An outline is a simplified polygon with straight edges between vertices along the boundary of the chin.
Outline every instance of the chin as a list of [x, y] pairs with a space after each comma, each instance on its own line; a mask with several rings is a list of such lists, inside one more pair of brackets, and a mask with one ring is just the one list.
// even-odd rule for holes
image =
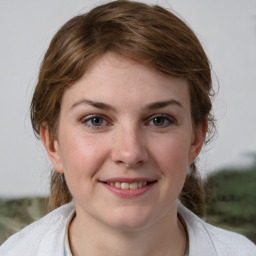
[[150, 225], [150, 223], [154, 222], [150, 214], [145, 211], [141, 211], [141, 207], [140, 209], [126, 209], [129, 207], [122, 207], [121, 209], [117, 209], [112, 213], [108, 222], [111, 227], [124, 231], [135, 231], [143, 229]]

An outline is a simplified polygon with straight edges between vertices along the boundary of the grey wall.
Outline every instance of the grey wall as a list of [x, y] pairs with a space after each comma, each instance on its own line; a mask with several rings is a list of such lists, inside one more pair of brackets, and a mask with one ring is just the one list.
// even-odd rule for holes
[[[62, 24], [74, 15], [88, 10], [102, 1], [79, 0], [75, 1], [65, 0], [0, 0], [0, 156], [0, 196], [7, 197], [48, 194], [48, 177], [50, 165], [40, 142], [35, 139], [31, 127], [29, 117], [29, 105], [40, 63], [43, 55], [53, 35]], [[248, 152], [256, 152], [256, 81], [256, 0], [184, 0], [162, 1], [153, 0], [146, 2], [160, 4], [166, 7], [172, 8], [189, 23], [200, 39], [212, 63], [213, 69], [219, 81], [220, 90], [214, 102], [214, 111], [218, 120], [218, 135], [208, 151], [201, 155], [201, 166], [203, 175], [213, 170], [226, 166], [249, 163], [250, 158], [243, 155]]]

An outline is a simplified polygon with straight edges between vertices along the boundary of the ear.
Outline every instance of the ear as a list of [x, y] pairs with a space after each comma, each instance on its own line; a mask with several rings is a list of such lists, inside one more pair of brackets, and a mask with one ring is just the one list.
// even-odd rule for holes
[[55, 170], [60, 173], [63, 173], [63, 167], [61, 158], [60, 153], [59, 144], [57, 140], [53, 140], [50, 135], [47, 124], [45, 125], [40, 127], [40, 136], [44, 146]]
[[208, 126], [208, 121], [207, 119], [196, 125], [198, 126], [194, 127], [194, 135], [192, 138], [191, 146], [190, 151], [189, 162], [189, 166], [191, 165], [199, 154], [202, 148], [206, 134]]

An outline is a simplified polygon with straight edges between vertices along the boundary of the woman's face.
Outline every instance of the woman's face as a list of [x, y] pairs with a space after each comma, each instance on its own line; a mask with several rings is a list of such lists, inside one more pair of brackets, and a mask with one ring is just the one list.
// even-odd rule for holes
[[188, 84], [185, 80], [167, 77], [161, 75], [152, 69], [115, 54], [107, 53], [96, 61], [92, 67], [70, 88], [66, 90], [62, 99], [57, 138], [53, 147], [47, 147], [48, 130], [43, 130], [41, 134], [55, 169], [60, 173], [64, 172], [68, 186], [75, 200], [78, 218], [90, 218], [102, 224], [121, 229], [127, 229], [142, 228], [155, 223], [169, 215], [176, 214], [176, 200], [183, 186], [187, 169], [200, 151], [204, 137], [204, 129], [201, 125], [193, 129], [191, 117], [190, 100]]

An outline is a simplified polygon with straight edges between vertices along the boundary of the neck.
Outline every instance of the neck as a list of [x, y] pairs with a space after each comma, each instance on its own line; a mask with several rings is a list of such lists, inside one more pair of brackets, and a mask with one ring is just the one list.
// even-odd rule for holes
[[109, 255], [114, 256], [119, 255], [126, 256], [130, 255], [139, 256], [152, 256], [150, 255], [167, 256], [178, 255], [183, 256], [186, 248], [186, 236], [183, 227], [177, 217], [177, 211], [176, 208], [173, 215], [170, 211], [155, 223], [147, 227], [135, 230], [122, 230], [103, 225], [89, 215], [84, 216], [77, 211], [77, 214], [69, 226], [69, 240], [71, 249], [73, 256], [88, 255], [96, 256], [99, 255]]

